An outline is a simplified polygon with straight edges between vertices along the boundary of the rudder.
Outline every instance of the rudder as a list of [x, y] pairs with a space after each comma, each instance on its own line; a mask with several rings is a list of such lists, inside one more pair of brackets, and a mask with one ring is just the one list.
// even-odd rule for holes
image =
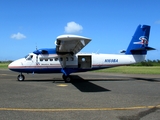
[[125, 53], [125, 54], [129, 54], [142, 55], [146, 55], [148, 50], [155, 50], [154, 48], [148, 47], [149, 38], [150, 32], [150, 26], [146, 25], [139, 25], [136, 30], [127, 49]]

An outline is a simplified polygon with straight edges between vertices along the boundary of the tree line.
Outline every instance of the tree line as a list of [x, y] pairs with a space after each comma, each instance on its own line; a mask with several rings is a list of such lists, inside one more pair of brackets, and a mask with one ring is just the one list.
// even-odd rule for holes
[[0, 61], [0, 63], [9, 63], [14, 62], [12, 60], [9, 60], [5, 61]]
[[128, 65], [131, 66], [160, 66], [160, 60], [159, 59], [155, 60], [148, 60], [150, 59], [146, 60], [142, 62], [134, 64]]

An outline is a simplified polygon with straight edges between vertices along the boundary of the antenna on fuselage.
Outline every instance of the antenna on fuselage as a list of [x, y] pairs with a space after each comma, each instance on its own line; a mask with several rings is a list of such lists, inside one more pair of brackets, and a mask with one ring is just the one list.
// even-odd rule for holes
[[36, 50], [38, 50], [37, 47], [37, 42], [36, 45]]
[[37, 42], [36, 45], [36, 52], [38, 50], [37, 46]]

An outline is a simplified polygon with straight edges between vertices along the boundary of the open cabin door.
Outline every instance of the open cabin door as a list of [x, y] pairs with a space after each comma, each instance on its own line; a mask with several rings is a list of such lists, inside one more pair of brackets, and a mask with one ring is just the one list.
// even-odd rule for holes
[[90, 55], [78, 55], [78, 68], [85, 69], [91, 69], [92, 67], [92, 56]]

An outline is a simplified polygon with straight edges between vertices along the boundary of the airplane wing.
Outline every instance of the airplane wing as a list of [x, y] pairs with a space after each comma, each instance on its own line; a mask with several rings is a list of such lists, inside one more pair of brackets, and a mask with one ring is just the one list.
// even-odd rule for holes
[[59, 37], [58, 35], [56, 42], [55, 40], [56, 48], [56, 52], [59, 54], [70, 54], [72, 55], [77, 53], [87, 45], [91, 40], [90, 38], [82, 37], [84, 36], [72, 35], [60, 35]]

